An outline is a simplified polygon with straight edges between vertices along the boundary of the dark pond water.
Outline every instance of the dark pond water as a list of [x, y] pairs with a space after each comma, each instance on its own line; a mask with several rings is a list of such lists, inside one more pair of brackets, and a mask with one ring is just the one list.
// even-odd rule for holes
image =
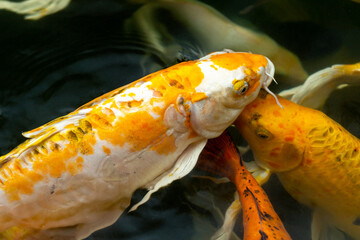
[[[158, 17], [153, 29], [162, 29], [155, 42], [130, 26], [129, 21], [143, 5], [116, 0], [92, 1], [78, 0], [70, 3], [68, 7], [59, 13], [34, 21], [24, 20], [22, 16], [5, 11], [0, 11], [0, 153], [5, 154], [24, 140], [21, 133], [39, 126], [55, 118], [68, 113], [83, 104], [102, 94], [139, 78], [147, 74], [184, 60], [197, 58], [209, 51], [190, 29], [191, 19], [185, 25], [173, 11], [159, 10], [153, 12]], [[319, 1], [301, 0], [217, 1], [203, 1], [236, 23], [266, 34], [298, 56], [305, 69], [309, 74], [334, 64], [350, 64], [360, 60], [360, 4], [345, 0]], [[89, 239], [123, 239], [140, 240], [163, 239], [208, 239], [221, 223], [217, 210], [224, 211], [232, 199], [234, 188], [231, 184], [216, 185], [207, 180], [196, 178], [192, 176], [207, 174], [195, 169], [190, 175], [153, 195], [150, 201], [134, 212], [122, 216], [114, 225], [93, 234]], [[296, 203], [282, 188], [275, 176], [264, 186], [275, 208], [292, 237], [298, 240], [309, 239], [311, 215], [309, 209]], [[334, 93], [323, 109], [357, 136], [360, 137], [360, 88], [353, 88]], [[276, 91], [295, 85], [282, 76], [278, 76], [281, 81], [279, 86], [270, 86]], [[140, 189], [134, 196], [133, 202], [138, 202], [145, 192]], [[241, 236], [241, 226], [238, 222], [235, 231]], [[219, 49], [210, 49], [213, 51], [225, 48], [219, 43]], [[204, 16], [203, 21], [210, 21]], [[223, 29], [218, 28], [219, 35]], [[251, 159], [249, 154], [244, 158]], [[209, 35], [209, 42], [213, 36]]]

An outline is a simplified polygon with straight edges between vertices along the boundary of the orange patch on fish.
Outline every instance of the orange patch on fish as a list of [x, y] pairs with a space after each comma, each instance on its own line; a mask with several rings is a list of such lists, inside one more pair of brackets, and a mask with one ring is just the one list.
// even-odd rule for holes
[[237, 53], [239, 54], [219, 55], [214, 55], [210, 57], [210, 60], [215, 64], [220, 67], [224, 68], [228, 70], [234, 70], [242, 66], [247, 67], [245, 68], [259, 69], [259, 68], [267, 65], [267, 60], [264, 56], [260, 55], [253, 54], [247, 53]]
[[274, 157], [278, 156], [280, 149], [280, 147], [276, 147], [271, 150], [269, 155], [273, 157]]
[[174, 136], [172, 135], [170, 136], [168, 136], [153, 144], [155, 145], [151, 147], [151, 150], [155, 151], [160, 154], [168, 155], [170, 153], [174, 152], [176, 149], [175, 140], [176, 140]]
[[79, 156], [80, 157], [77, 157], [75, 161], [70, 162], [67, 167], [72, 176], [76, 175], [79, 171], [80, 170], [83, 168], [83, 164], [84, 160], [83, 157]]
[[[71, 140], [68, 144], [64, 144], [64, 148], [60, 149], [57, 146], [53, 151], [46, 155], [40, 153], [32, 152], [28, 153], [33, 164], [32, 169], [25, 168], [20, 164], [15, 164], [18, 171], [13, 171], [14, 164], [7, 164], [2, 167], [1, 172], [3, 178], [6, 178], [6, 184], [0, 186], [8, 195], [10, 200], [19, 200], [21, 194], [31, 194], [37, 182], [47, 177], [58, 178], [64, 173], [69, 172], [73, 175], [82, 170], [82, 165], [78, 163], [81, 160], [75, 160], [75, 166], [73, 160], [78, 153], [77, 149], [79, 144]], [[86, 145], [90, 145], [91, 143], [86, 143]], [[7, 173], [5, 177], [3, 173]], [[53, 139], [57, 138], [55, 135]]]
[[212, 64], [212, 65], [209, 66], [215, 69], [215, 70], [219, 70], [218, 69], [216, 66]]
[[201, 92], [199, 93], [197, 93], [193, 94], [191, 99], [192, 103], [202, 100], [207, 98], [206, 94]]
[[[113, 127], [109, 128], [98, 125], [94, 121], [94, 126], [100, 139], [107, 141], [116, 146], [122, 147], [125, 143], [130, 146], [130, 150], [134, 152], [139, 151], [154, 143], [160, 136], [166, 136], [167, 127], [163, 124], [163, 119], [159, 117], [160, 118], [155, 119], [148, 111], [141, 110], [143, 111], [139, 111], [127, 114], [126, 117], [120, 118], [115, 122]], [[169, 141], [168, 153], [172, 152], [175, 142]], [[161, 149], [160, 152], [165, 154], [165, 150]]]
[[[92, 125], [97, 129], [97, 133], [100, 139], [108, 141], [116, 146], [124, 146], [125, 143], [130, 145], [130, 151], [139, 151], [150, 145], [153, 145], [152, 149], [160, 154], [168, 154], [175, 151], [175, 138], [170, 138], [166, 140], [168, 147], [155, 146], [159, 136], [166, 136], [167, 127], [163, 124], [163, 118], [166, 107], [174, 103], [179, 95], [183, 96], [183, 103], [188, 101], [195, 102], [207, 98], [206, 94], [201, 92], [197, 93], [194, 89], [202, 82], [204, 75], [199, 66], [193, 62], [185, 62], [152, 74], [138, 81], [151, 82], [146, 88], [157, 92], [158, 97], [152, 98], [149, 103], [145, 103], [139, 111], [133, 112], [126, 112], [126, 107], [121, 106], [116, 108], [126, 113], [126, 117], [120, 117], [116, 119], [105, 114], [96, 108], [87, 114]], [[130, 106], [125, 102], [127, 107], [132, 107], [134, 102], [133, 100]], [[185, 111], [187, 111], [187, 104], [183, 104]], [[156, 105], [166, 106], [164, 107], [157, 107]], [[154, 114], [160, 116], [154, 118]]]
[[111, 150], [104, 145], [103, 146], [103, 151], [108, 155], [110, 155], [111, 151]]
[[270, 166], [275, 169], [279, 167], [281, 165], [279, 164], [274, 162], [270, 162], [268, 163], [269, 165]]
[[273, 115], [277, 117], [281, 117], [282, 116], [280, 112], [276, 110], [277, 111], [273, 111]]
[[289, 137], [285, 137], [284, 140], [288, 142], [290, 142], [294, 141], [294, 137], [292, 136], [287, 136]]

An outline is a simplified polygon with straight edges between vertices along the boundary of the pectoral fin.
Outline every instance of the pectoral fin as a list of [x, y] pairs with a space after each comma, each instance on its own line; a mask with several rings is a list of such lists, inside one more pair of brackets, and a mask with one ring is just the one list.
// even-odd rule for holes
[[211, 240], [230, 240], [233, 235], [233, 229], [242, 208], [240, 201], [239, 201], [237, 193], [235, 193], [236, 195], [235, 199], [226, 211], [225, 216], [224, 222], [220, 229], [217, 230], [215, 234], [211, 237]]
[[164, 173], [154, 180], [152, 185], [148, 187], [149, 191], [147, 193], [140, 202], [134, 205], [129, 211], [130, 212], [136, 210], [139, 206], [148, 201], [152, 193], [176, 180], [181, 178], [188, 174], [195, 166], [199, 156], [206, 144], [207, 140], [204, 140], [190, 144], [179, 157], [174, 165], [171, 169]]
[[312, 240], [345, 240], [346, 238], [345, 234], [339, 230], [335, 227], [330, 225], [329, 224], [326, 220], [326, 219], [319, 210], [315, 210], [313, 213], [311, 228]]
[[268, 181], [271, 175], [271, 174], [270, 170], [263, 168], [258, 165], [257, 165], [255, 161], [250, 161], [252, 162], [244, 162], [244, 164], [246, 168], [252, 175], [255, 178], [259, 185], [262, 185]]

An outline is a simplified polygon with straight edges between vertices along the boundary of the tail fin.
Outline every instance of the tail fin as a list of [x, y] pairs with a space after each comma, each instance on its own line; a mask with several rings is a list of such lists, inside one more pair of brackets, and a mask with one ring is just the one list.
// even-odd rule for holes
[[240, 154], [229, 136], [225, 131], [219, 138], [209, 140], [207, 145], [202, 153], [200, 157], [200, 167], [211, 172], [228, 177], [236, 186], [240, 199], [243, 211], [244, 239], [279, 239], [290, 240], [291, 238], [284, 227], [280, 219], [274, 210], [265, 192], [246, 168], [242, 161]]

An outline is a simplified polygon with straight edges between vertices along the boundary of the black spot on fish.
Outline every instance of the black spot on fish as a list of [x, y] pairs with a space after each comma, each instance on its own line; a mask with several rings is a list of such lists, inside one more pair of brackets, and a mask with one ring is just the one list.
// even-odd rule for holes
[[58, 143], [54, 143], [54, 150], [60, 150], [60, 145]]
[[263, 240], [267, 240], [268, 239], [268, 235], [264, 232], [261, 230], [259, 230], [259, 233], [261, 237], [260, 239]]
[[54, 183], [51, 187], [50, 192], [50, 194], [54, 194], [55, 190], [55, 185]]
[[273, 218], [271, 215], [266, 212], [263, 212], [261, 215], [263, 219], [267, 219], [272, 220]]
[[357, 217], [353, 222], [354, 225], [360, 226], [360, 217]]
[[251, 119], [252, 120], [259, 120], [260, 119], [262, 115], [256, 112], [257, 113], [254, 113]]
[[180, 89], [184, 89], [184, 87], [181, 83], [174, 79], [172, 79], [169, 81], [169, 85], [173, 87], [179, 88]]
[[[240, 152], [238, 148], [236, 147], [234, 147], [239, 157], [239, 161], [241, 166], [244, 166], [242, 157]], [[244, 171], [244, 169], [241, 170]]]
[[249, 193], [249, 191], [250, 190], [246, 189], [244, 191], [244, 196], [247, 197], [248, 197]]

